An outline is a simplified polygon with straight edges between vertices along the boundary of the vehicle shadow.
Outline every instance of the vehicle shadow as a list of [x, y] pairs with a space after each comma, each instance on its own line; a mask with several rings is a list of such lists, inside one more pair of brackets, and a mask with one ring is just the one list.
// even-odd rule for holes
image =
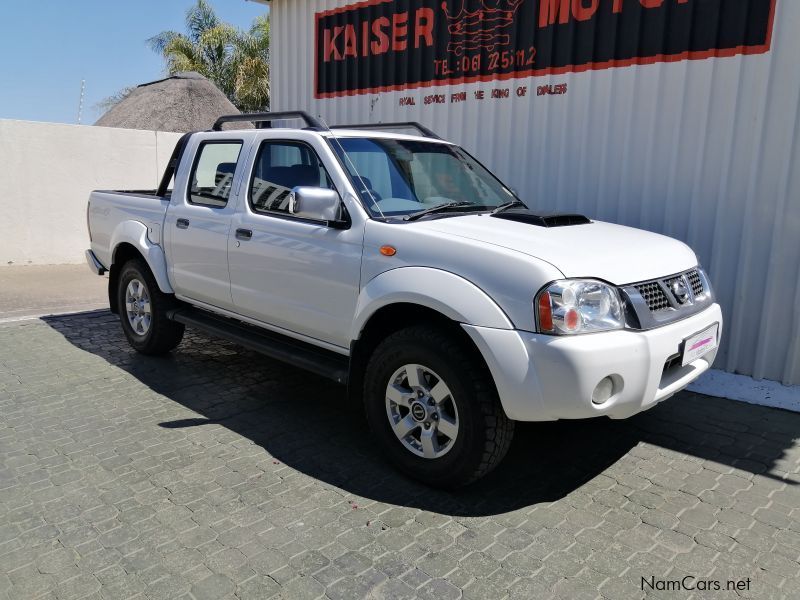
[[[608, 469], [641, 442], [746, 471], [778, 479], [785, 452], [792, 447], [800, 429], [800, 414], [688, 393], [683, 393], [645, 413], [624, 421], [601, 419], [518, 425], [514, 442], [507, 458], [492, 474], [472, 486], [454, 493], [433, 490], [397, 473], [374, 451], [361, 410], [347, 403], [344, 387], [226, 342], [189, 331], [178, 349], [166, 357], [145, 357], [129, 349], [116, 316], [104, 310], [43, 318], [46, 323], [77, 348], [104, 358], [108, 363], [131, 374], [155, 392], [194, 411], [200, 416], [153, 424], [166, 428], [188, 428], [217, 423], [265, 448], [276, 460], [324, 483], [373, 500], [453, 515], [478, 516], [504, 513], [529, 505], [561, 499]], [[665, 461], [679, 457], [665, 453]]]

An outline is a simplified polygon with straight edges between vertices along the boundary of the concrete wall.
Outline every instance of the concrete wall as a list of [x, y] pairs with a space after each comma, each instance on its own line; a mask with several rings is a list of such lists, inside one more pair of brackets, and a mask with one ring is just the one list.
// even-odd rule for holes
[[153, 189], [157, 187], [160, 177], [180, 134], [159, 132], [6, 120], [0, 120], [0, 163], [2, 167], [0, 201], [0, 267], [12, 264], [57, 264], [81, 262], [88, 243], [86, 224], [86, 203], [92, 189]]

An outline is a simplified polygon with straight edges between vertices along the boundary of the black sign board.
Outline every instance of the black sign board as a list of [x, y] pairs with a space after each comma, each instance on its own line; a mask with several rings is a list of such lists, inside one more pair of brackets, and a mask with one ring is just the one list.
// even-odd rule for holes
[[494, 80], [671, 61], [763, 53], [769, 51], [776, 0], [370, 0], [315, 14], [315, 95], [319, 98], [413, 88], [424, 86]]

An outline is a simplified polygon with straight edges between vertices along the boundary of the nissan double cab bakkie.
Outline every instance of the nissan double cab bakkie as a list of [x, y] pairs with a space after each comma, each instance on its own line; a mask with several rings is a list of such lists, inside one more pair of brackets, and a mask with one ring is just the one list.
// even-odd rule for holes
[[[649, 408], [687, 386], [713, 364], [720, 338], [723, 319], [708, 279], [690, 248], [675, 239], [574, 214], [540, 214], [464, 150], [414, 123], [329, 128], [304, 112], [225, 116], [211, 130], [182, 136], [157, 191], [93, 191], [88, 204], [89, 266], [99, 274], [109, 273], [109, 301], [132, 347], [145, 354], [166, 354], [178, 345], [188, 325], [347, 385], [352, 395], [361, 398], [377, 446], [402, 471], [434, 486], [457, 487], [478, 479], [498, 465], [509, 448], [516, 422], [597, 417], [625, 418]], [[254, 129], [222, 130], [223, 122], [254, 121]], [[304, 119], [305, 127], [274, 127], [278, 120]]]

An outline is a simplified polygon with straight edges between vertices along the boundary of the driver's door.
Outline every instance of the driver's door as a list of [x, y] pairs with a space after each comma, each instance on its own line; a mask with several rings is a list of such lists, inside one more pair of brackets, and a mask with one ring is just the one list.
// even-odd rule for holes
[[362, 228], [336, 229], [321, 223], [297, 217], [289, 213], [289, 194], [294, 186], [305, 186], [335, 188], [325, 166], [310, 142], [268, 138], [259, 145], [251, 175], [242, 187], [242, 207], [233, 218], [228, 247], [232, 299], [238, 313], [284, 330], [315, 338], [345, 349], [349, 347], [351, 326], [358, 296], [363, 234]]

